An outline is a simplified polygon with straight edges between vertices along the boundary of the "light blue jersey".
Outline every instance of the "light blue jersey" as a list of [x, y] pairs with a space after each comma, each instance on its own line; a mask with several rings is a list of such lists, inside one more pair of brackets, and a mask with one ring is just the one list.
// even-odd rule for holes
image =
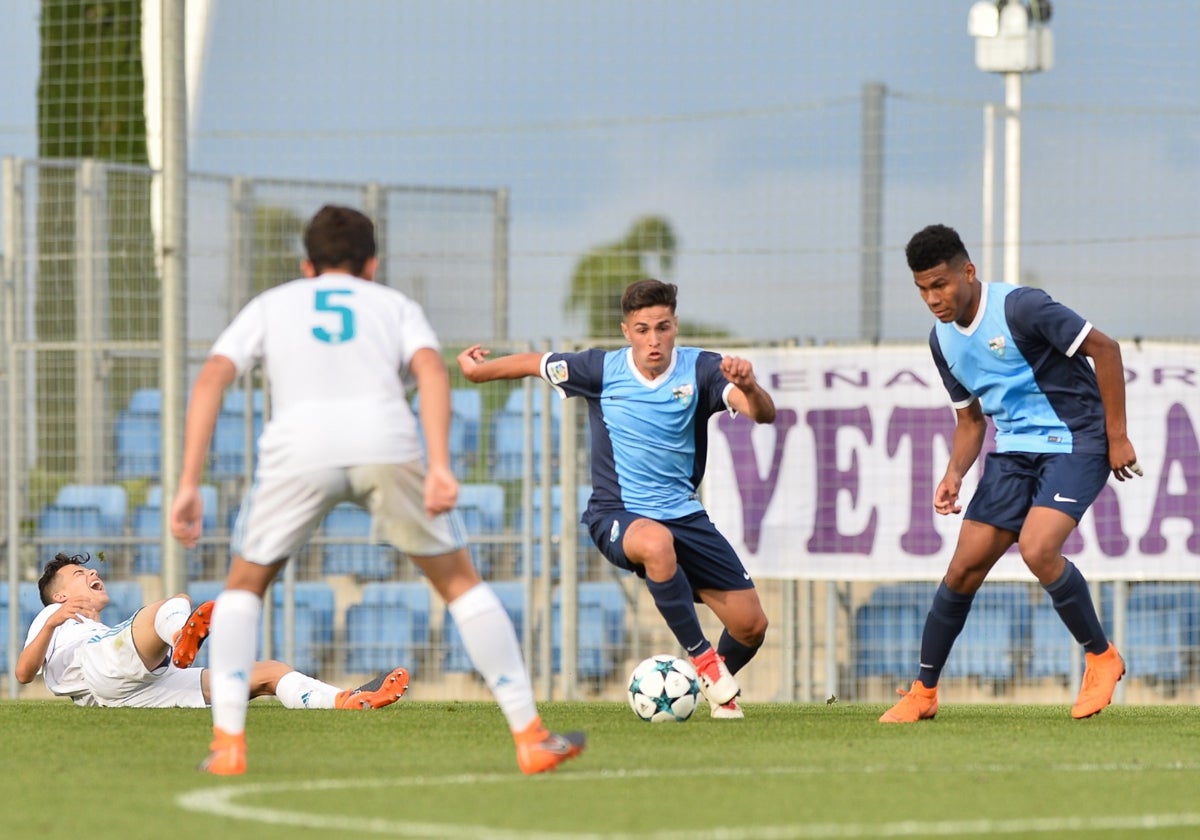
[[542, 360], [541, 375], [563, 395], [584, 397], [588, 401], [592, 448], [592, 495], [584, 520], [587, 524], [607, 512], [626, 510], [658, 520], [675, 519], [703, 511], [696, 492], [706, 466], [708, 417], [727, 408], [726, 393], [733, 386], [720, 371], [721, 355], [691, 347], [677, 347], [669, 368], [655, 380], [648, 380], [636, 370], [630, 348], [613, 351], [594, 349], [576, 353], [548, 353]]
[[963, 408], [978, 398], [983, 412], [994, 420], [997, 452], [1050, 453], [1108, 453], [1104, 409], [1093, 369], [1085, 357], [1076, 353], [1093, 326], [1072, 310], [1056, 302], [1041, 290], [981, 281], [981, 297], [976, 317], [968, 327], [938, 322], [930, 333], [930, 346], [937, 368], [956, 408]]

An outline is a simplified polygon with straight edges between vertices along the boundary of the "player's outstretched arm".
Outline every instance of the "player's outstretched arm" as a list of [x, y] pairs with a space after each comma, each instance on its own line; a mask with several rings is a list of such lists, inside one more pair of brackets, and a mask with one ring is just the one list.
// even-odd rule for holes
[[1125, 376], [1119, 343], [1093, 327], [1080, 346], [1079, 351], [1093, 360], [1099, 391], [1104, 408], [1110, 465], [1114, 475], [1120, 482], [1141, 473], [1135, 450], [1127, 435], [1126, 416]]
[[734, 356], [724, 356], [721, 363], [722, 374], [736, 387], [729, 395], [730, 406], [735, 410], [749, 417], [758, 423], [770, 423], [775, 419], [776, 409], [772, 398], [758, 383], [749, 360]]
[[489, 360], [490, 350], [484, 348], [480, 345], [474, 345], [465, 349], [457, 358], [461, 371], [468, 380], [474, 383], [479, 383], [498, 380], [508, 380], [540, 375], [540, 365], [544, 354], [535, 352], [517, 353]]

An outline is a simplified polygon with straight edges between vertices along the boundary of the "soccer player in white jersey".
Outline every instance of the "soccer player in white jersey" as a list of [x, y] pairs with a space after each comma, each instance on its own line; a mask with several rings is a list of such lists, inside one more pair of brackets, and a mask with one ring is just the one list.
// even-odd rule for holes
[[[39, 672], [54, 695], [68, 697], [79, 706], [155, 708], [208, 706], [210, 698], [209, 669], [175, 666], [168, 656], [189, 647], [191, 660], [207, 632], [212, 601], [193, 608], [186, 594], [144, 605], [132, 616], [113, 627], [101, 622], [100, 613], [110, 602], [104, 583], [96, 570], [85, 566], [89, 557], [61, 553], [48, 563], [37, 585], [44, 608], [32, 622], [14, 673], [21, 684], [29, 684]], [[408, 673], [400, 667], [357, 690], [344, 690], [301, 673], [280, 661], [255, 661], [250, 673], [250, 692], [253, 697], [275, 695], [287, 709], [378, 709], [399, 700], [408, 686]]]
[[[582, 518], [599, 550], [612, 564], [643, 577], [660, 613], [695, 666], [713, 718], [739, 719], [745, 716], [737, 700], [740, 690], [733, 675], [746, 665], [762, 645], [768, 623], [752, 581], [731, 545], [717, 530], [698, 500], [698, 487], [705, 471], [708, 419], [724, 409], [742, 413], [759, 424], [775, 420], [774, 401], [757, 382], [749, 360], [677, 345], [676, 286], [649, 278], [629, 285], [622, 295], [622, 330], [630, 346], [616, 351], [593, 349], [578, 353], [519, 353], [487, 361], [488, 351], [476, 345], [459, 354], [458, 364], [470, 382], [539, 376], [564, 396], [581, 396], [588, 402], [592, 439], [591, 468], [593, 493]], [[718, 616], [725, 628], [716, 648], [704, 637], [694, 603], [703, 602]]]
[[935, 490], [934, 509], [943, 516], [962, 512], [958, 499], [962, 479], [981, 453], [989, 415], [994, 420], [996, 451], [986, 456], [982, 479], [966, 509], [956, 548], [923, 627], [918, 676], [901, 700], [879, 718], [883, 723], [910, 723], [934, 717], [938, 710], [937, 683], [953, 644], [965, 624], [975, 594], [996, 562], [1014, 544], [1049, 596], [1061, 620], [1086, 652], [1084, 678], [1071, 714], [1077, 719], [1093, 716], [1108, 705], [1126, 666], [1101, 625], [1083, 575], [1061, 552], [1066, 541], [1111, 474], [1120, 482], [1142, 473], [1126, 431], [1124, 372], [1119, 344], [1076, 313], [1038, 289], [979, 281], [959, 234], [945, 225], [930, 225], [911, 237], [905, 254], [918, 291], [937, 321], [930, 334], [930, 349], [957, 416], [947, 469]]
[[[170, 515], [173, 535], [187, 546], [195, 545], [201, 533], [202, 509], [199, 485], [224, 390], [242, 373], [261, 363], [269, 386], [271, 415], [261, 434], [255, 480], [241, 505], [231, 547], [233, 556], [224, 591], [217, 597], [209, 640], [214, 738], [202, 770], [219, 776], [245, 773], [245, 728], [250, 672], [265, 591], [288, 557], [303, 545], [330, 509], [342, 500], [356, 503], [372, 513], [375, 531], [416, 563], [445, 602], [460, 631], [469, 656], [500, 705], [516, 743], [518, 765], [524, 773], [544, 772], [583, 751], [584, 733], [553, 734], [542, 724], [511, 619], [490, 587], [481, 581], [471, 561], [461, 520], [454, 508], [459, 490], [449, 459], [450, 384], [437, 339], [420, 306], [398, 291], [372, 282], [378, 265], [373, 223], [364, 214], [347, 207], [325, 206], [305, 226], [303, 277], [263, 292], [248, 303], [216, 341], [192, 389], [185, 428], [184, 465]], [[419, 389], [425, 463], [415, 418], [404, 391], [412, 383]]]

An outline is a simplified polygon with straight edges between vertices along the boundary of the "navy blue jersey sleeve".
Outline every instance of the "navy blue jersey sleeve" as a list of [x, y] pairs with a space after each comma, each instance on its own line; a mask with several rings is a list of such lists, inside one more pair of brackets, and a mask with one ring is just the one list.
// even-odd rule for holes
[[1073, 355], [1082, 339], [1088, 321], [1068, 307], [1055, 301], [1041, 289], [1023, 287], [1012, 292], [1005, 301], [1007, 320], [1014, 337], [1019, 340], [1041, 340], [1067, 356]]
[[960, 406], [967, 404], [973, 399], [974, 395], [953, 375], [942, 351], [935, 326], [930, 332], [929, 341], [930, 349], [937, 369], [953, 405]]
[[605, 351], [595, 348], [576, 353], [548, 353], [542, 360], [541, 375], [550, 384], [566, 396], [581, 396], [587, 398], [598, 398], [603, 386], [603, 378]]
[[696, 365], [696, 381], [701, 393], [702, 400], [700, 405], [706, 417], [726, 409], [723, 396], [730, 383], [719, 368], [723, 357], [719, 354], [711, 351], [701, 351], [697, 358]]

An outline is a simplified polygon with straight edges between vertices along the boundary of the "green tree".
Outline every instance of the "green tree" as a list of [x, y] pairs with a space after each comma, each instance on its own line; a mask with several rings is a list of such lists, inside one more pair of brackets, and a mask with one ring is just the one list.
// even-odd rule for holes
[[[631, 283], [652, 275], [669, 282], [677, 251], [677, 237], [669, 221], [659, 216], [644, 216], [636, 220], [621, 240], [594, 248], [580, 258], [573, 271], [565, 311], [569, 314], [585, 313], [589, 337], [600, 339], [621, 338], [621, 298], [625, 288]], [[680, 320], [680, 331], [682, 335], [717, 337], [727, 335], [726, 331], [697, 322]]]
[[[142, 166], [148, 165], [141, 51], [141, 0], [42, 0], [40, 18], [40, 72], [37, 95], [38, 154], [43, 160], [88, 158]], [[159, 311], [160, 287], [154, 262], [154, 239], [150, 218], [150, 179], [143, 173], [109, 172], [106, 183], [108, 234], [107, 336], [119, 340], [156, 340], [160, 334]], [[38, 338], [45, 341], [69, 341], [78, 337], [77, 294], [76, 168], [72, 165], [45, 166], [39, 171], [37, 220], [38, 254], [35, 317]], [[40, 466], [56, 472], [70, 473], [75, 467], [75, 399], [76, 354], [72, 351], [50, 351], [37, 356], [37, 398]], [[136, 386], [157, 382], [157, 362], [151, 358], [117, 358], [107, 371], [114, 400], [124, 400]]]

